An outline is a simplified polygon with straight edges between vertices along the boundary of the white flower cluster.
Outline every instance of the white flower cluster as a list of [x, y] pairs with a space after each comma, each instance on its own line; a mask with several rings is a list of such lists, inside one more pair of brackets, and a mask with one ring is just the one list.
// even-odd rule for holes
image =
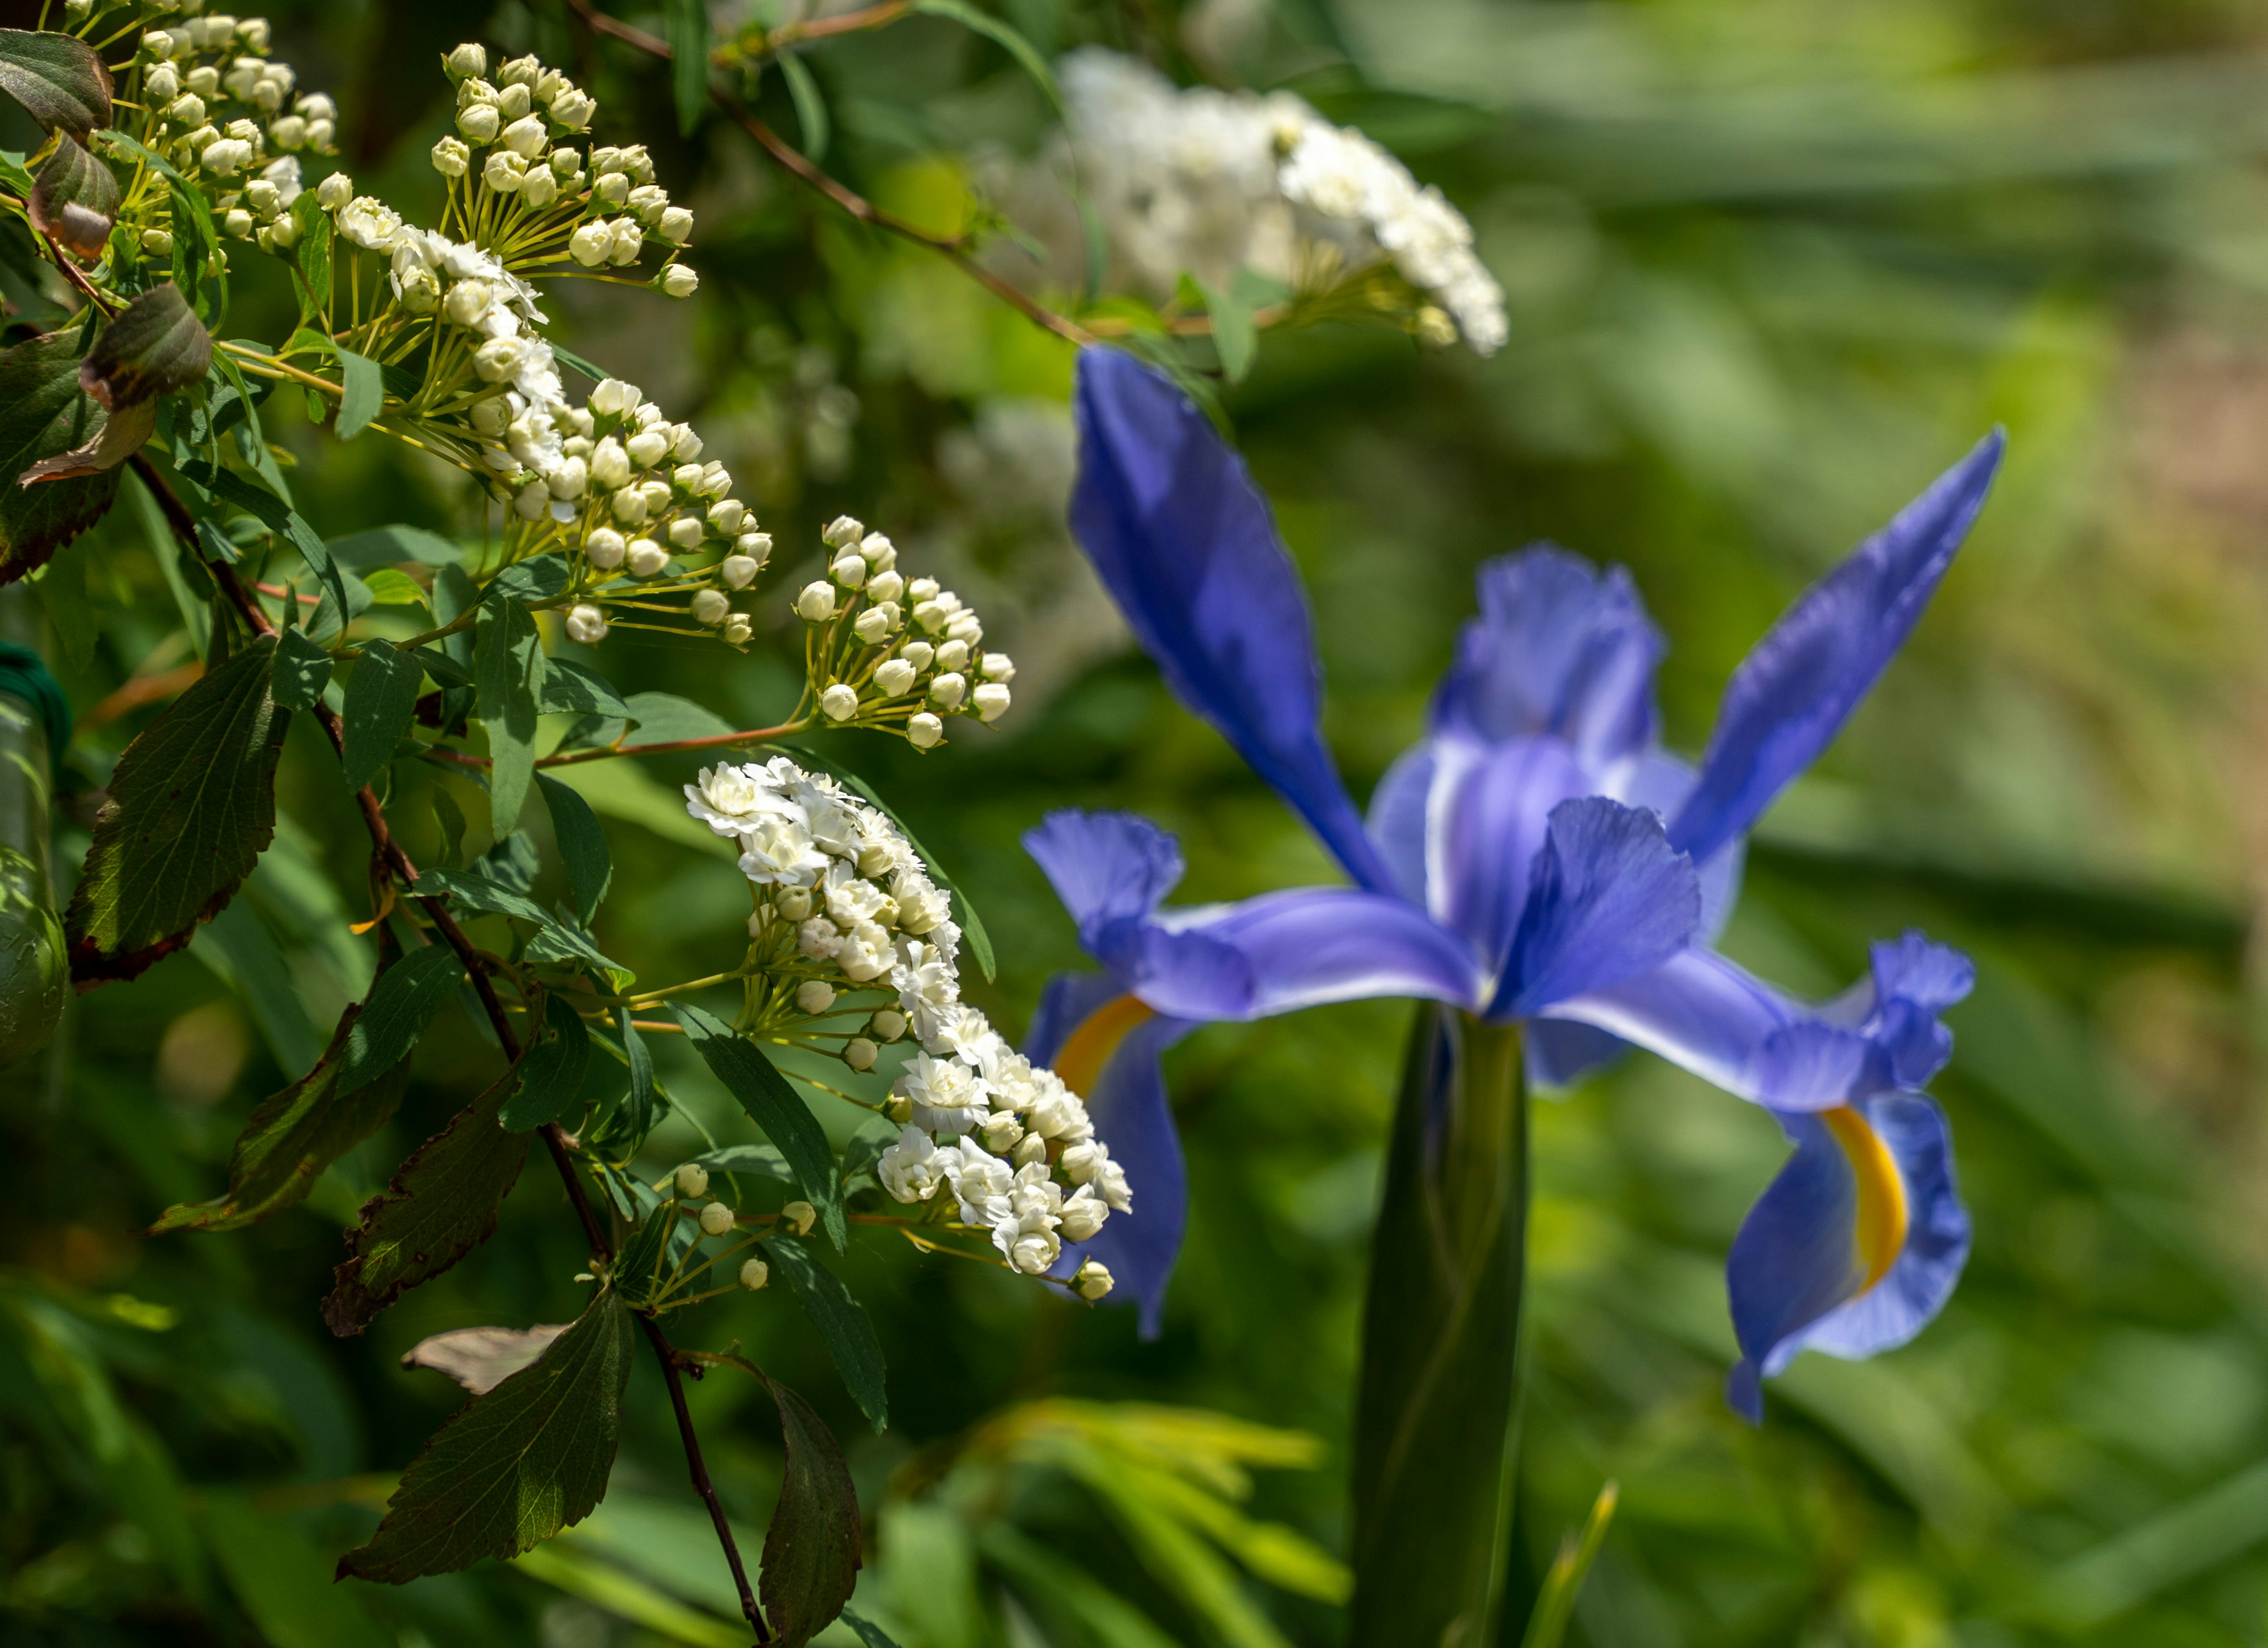
[[[145, 30], [134, 60], [135, 99], [147, 109], [152, 144], [183, 172], [207, 180], [215, 189], [216, 223], [224, 233], [274, 250], [292, 246], [301, 231], [289, 210], [302, 189], [301, 153], [334, 153], [337, 108], [330, 96], [319, 92], [295, 96], [296, 73], [289, 65], [269, 58], [269, 26], [264, 18], [215, 14], [188, 17], [170, 28]], [[171, 252], [171, 231], [154, 227], [144, 233], [145, 249], [160, 254]]]
[[[897, 826], [823, 774], [808, 773], [784, 755], [767, 761], [706, 769], [685, 791], [688, 813], [741, 847], [740, 866], [755, 891], [750, 964], [762, 989], [777, 991], [784, 1026], [838, 1013], [837, 990], [889, 994], [839, 1055], [856, 1070], [873, 1068], [881, 1045], [910, 1037], [918, 1048], [894, 1085], [890, 1113], [905, 1126], [877, 1166], [885, 1189], [902, 1203], [928, 1201], [941, 1183], [952, 1186], [963, 1224], [989, 1231], [1007, 1262], [1034, 1275], [1052, 1267], [1064, 1241], [1084, 1241], [1131, 1200], [1124, 1173], [1095, 1134], [1083, 1101], [1054, 1072], [1017, 1054], [976, 1010], [961, 1002], [957, 960], [961, 934], [948, 905]], [[1108, 1284], [1098, 1266], [1081, 1288]]]
[[1070, 118], [1091, 193], [1136, 281], [1154, 293], [1169, 293], [1184, 270], [1224, 286], [1241, 266], [1300, 285], [1312, 248], [1329, 246], [1355, 269], [1387, 260], [1443, 314], [1419, 317], [1421, 327], [1449, 320], [1476, 354], [1491, 354], [1507, 337], [1502, 291], [1474, 254], [1471, 226], [1436, 188], [1418, 186], [1405, 166], [1359, 131], [1334, 126], [1297, 96], [1178, 88], [1145, 63], [1097, 46], [1071, 52], [1058, 67]]
[[907, 579], [896, 570], [895, 544], [884, 534], [866, 532], [861, 522], [844, 515], [821, 532], [830, 555], [827, 578], [808, 583], [793, 599], [793, 610], [815, 634], [813, 673], [820, 711], [830, 723], [901, 728], [915, 747], [927, 749], [942, 740], [946, 716], [972, 715], [989, 725], [1008, 710], [1015, 666], [1007, 653], [982, 651], [983, 626], [975, 611], [932, 578]]

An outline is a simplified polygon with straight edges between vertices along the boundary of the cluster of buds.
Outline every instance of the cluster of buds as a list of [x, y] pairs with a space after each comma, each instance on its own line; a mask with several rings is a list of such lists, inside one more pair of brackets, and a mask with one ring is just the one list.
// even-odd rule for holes
[[830, 555], [827, 578], [806, 584], [794, 597], [793, 610], [807, 627], [809, 677], [821, 714], [831, 724], [900, 730], [917, 748], [932, 748], [944, 737], [944, 717], [964, 714], [991, 724], [1009, 709], [1014, 666], [1006, 653], [982, 651], [983, 627], [976, 613], [931, 578], [907, 579], [896, 570], [895, 545], [847, 515], [828, 525], [821, 536]]

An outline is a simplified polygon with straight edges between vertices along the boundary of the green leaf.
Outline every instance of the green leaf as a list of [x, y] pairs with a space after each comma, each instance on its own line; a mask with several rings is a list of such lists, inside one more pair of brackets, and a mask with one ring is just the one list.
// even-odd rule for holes
[[383, 408], [385, 397], [384, 382], [377, 362], [334, 343], [333, 349], [342, 366], [343, 397], [333, 430], [342, 441], [352, 439], [364, 430]]
[[382, 606], [415, 607], [423, 607], [430, 605], [430, 599], [424, 587], [396, 567], [381, 565], [362, 575], [362, 581], [376, 604]]
[[550, 658], [548, 661], [538, 706], [542, 713], [587, 713], [627, 719], [630, 713], [627, 704], [605, 679], [586, 667], [569, 660]]
[[796, 1181], [784, 1157], [774, 1146], [755, 1144], [740, 1144], [718, 1148], [690, 1159], [692, 1163], [713, 1173], [751, 1173], [792, 1185]]
[[549, 810], [554, 833], [566, 872], [573, 909], [585, 923], [592, 921], [610, 885], [612, 872], [611, 856], [605, 834], [588, 802], [577, 791], [552, 778], [538, 773], [538, 785]]
[[625, 740], [631, 745], [681, 742], [694, 739], [727, 736], [740, 729], [702, 705], [674, 695], [659, 692], [644, 692], [632, 695], [624, 702], [630, 719], [637, 723], [636, 738]]
[[529, 558], [505, 568], [489, 585], [487, 593], [528, 604], [549, 600], [563, 592], [569, 581], [570, 570], [563, 555], [551, 553]]
[[[191, 942], [190, 952], [239, 993], [281, 1068], [287, 1072], [312, 1070], [325, 1046], [295, 987], [293, 965], [250, 898], [233, 900], [213, 920], [199, 928]], [[250, 887], [256, 896], [258, 871]]]
[[364, 1205], [358, 1225], [347, 1236], [348, 1258], [335, 1269], [334, 1291], [323, 1301], [322, 1313], [335, 1335], [360, 1334], [372, 1319], [402, 1292], [447, 1270], [492, 1232], [501, 1203], [519, 1178], [530, 1136], [497, 1126], [498, 1114], [519, 1082], [516, 1066], [412, 1153], [380, 1195]]
[[337, 1575], [395, 1584], [525, 1552], [587, 1516], [603, 1497], [622, 1431], [622, 1401], [634, 1350], [631, 1313], [618, 1292], [602, 1291], [538, 1361], [470, 1402], [444, 1425], [404, 1474], [372, 1540], [341, 1558]]
[[983, 1556], [1012, 1582], [1021, 1599], [1051, 1604], [1091, 1635], [1100, 1648], [1177, 1648], [1176, 1643], [1148, 1618], [1083, 1568], [1018, 1532], [1012, 1524], [1003, 1520], [987, 1524], [978, 1535]]
[[787, 1279], [825, 1343], [846, 1386], [878, 1434], [887, 1425], [887, 1369], [882, 1350], [870, 1318], [840, 1278], [823, 1266], [799, 1240], [777, 1236], [758, 1243], [776, 1267]]
[[409, 953], [379, 973], [363, 1012], [351, 1030], [339, 1082], [342, 1092], [349, 1092], [379, 1077], [406, 1058], [442, 1002], [466, 975], [462, 962], [449, 945], [435, 942]]
[[758, 1047], [702, 1009], [686, 1002], [672, 1004], [689, 1041], [734, 1098], [792, 1165], [806, 1198], [814, 1205], [838, 1251], [847, 1247], [847, 1225], [826, 1133], [800, 1096]]
[[634, 1307], [652, 1304], [659, 1293], [666, 1256], [681, 1223], [675, 1203], [663, 1202], [650, 1209], [613, 1263], [610, 1274], [615, 1286]]
[[500, 1124], [508, 1130], [524, 1131], [570, 1118], [579, 1107], [581, 1087], [590, 1052], [590, 1039], [583, 1020], [568, 997], [555, 990], [545, 997], [545, 1033], [522, 1053], [518, 1085], [500, 1114]]
[[270, 692], [276, 703], [288, 710], [309, 710], [320, 702], [332, 674], [334, 661], [329, 651], [297, 629], [284, 630], [278, 638], [271, 671]]
[[553, 354], [558, 362], [585, 377], [594, 385], [608, 379], [610, 374], [585, 357], [554, 342], [551, 345]]
[[762, 1376], [776, 1402], [782, 1428], [784, 1454], [782, 1486], [762, 1552], [759, 1598], [779, 1648], [799, 1648], [841, 1614], [853, 1592], [861, 1562], [861, 1518], [853, 1483], [836, 1440], [804, 1399], [779, 1381]]
[[328, 547], [337, 563], [357, 570], [408, 562], [436, 566], [455, 566], [460, 563], [461, 555], [455, 544], [431, 531], [403, 525], [387, 525], [331, 540]]
[[[861, 1615], [846, 1604], [841, 1610], [840, 1617], [858, 1638], [864, 1648], [900, 1648], [900, 1644], [878, 1625]], [[1170, 1644], [1161, 1637], [1160, 1642], [1164, 1648], [1170, 1648]]]
[[1527, 1194], [1526, 1112], [1520, 1032], [1428, 1004], [1417, 1012], [1398, 1099], [1366, 1309], [1355, 1424], [1351, 1648], [1399, 1648], [1412, 1642], [1494, 1642], [1511, 1526]]
[[24, 489], [14, 479], [39, 462], [85, 447], [100, 438], [107, 415], [80, 389], [78, 334], [75, 329], [0, 349], [0, 583], [12, 582], [47, 562], [56, 548], [90, 526], [108, 510], [118, 491], [121, 473], [114, 467]]
[[445, 865], [462, 864], [464, 856], [463, 842], [468, 826], [461, 809], [446, 789], [437, 784], [431, 791], [432, 807], [443, 844]]
[[385, 769], [401, 739], [409, 734], [423, 673], [418, 662], [382, 639], [364, 642], [361, 654], [347, 681], [342, 706], [342, 772], [350, 791], [361, 790]]
[[173, 1205], [151, 1228], [152, 1234], [185, 1230], [214, 1232], [240, 1229], [303, 1201], [327, 1167], [377, 1131], [394, 1114], [410, 1074], [405, 1060], [350, 1093], [342, 1090], [338, 1079], [350, 1034], [361, 1008], [350, 1004], [319, 1062], [306, 1076], [263, 1100], [254, 1112], [231, 1152], [228, 1193], [210, 1203]]
[[322, 210], [313, 190], [306, 190], [293, 203], [291, 212], [300, 231], [298, 240], [290, 251], [295, 287], [299, 296], [302, 321], [312, 321], [327, 330], [332, 292], [332, 258], [335, 227], [331, 214]]
[[483, 601], [478, 619], [474, 667], [479, 715], [488, 731], [490, 754], [490, 791], [493, 835], [502, 837], [516, 828], [533, 778], [538, 712], [537, 697], [545, 662], [537, 626], [526, 607], [504, 597], [492, 596]]
[[355, 1593], [335, 1585], [328, 1560], [287, 1516], [259, 1511], [236, 1494], [207, 1490], [201, 1497], [196, 1521], [210, 1553], [257, 1630], [259, 1640], [275, 1648], [393, 1648], [393, 1638], [375, 1624]]
[[1580, 1536], [1571, 1532], [1565, 1537], [1549, 1572], [1521, 1640], [1521, 1648], [1559, 1648], [1582, 1584], [1604, 1540], [1618, 1497], [1617, 1484], [1610, 1480], [1600, 1491]]
[[84, 262], [95, 262], [106, 250], [122, 198], [117, 180], [108, 166], [74, 136], [61, 136], [37, 175], [27, 205], [33, 226]]
[[25, 31], [0, 28], [0, 89], [11, 96], [48, 132], [62, 130], [84, 141], [96, 129], [108, 128], [113, 121], [111, 75], [92, 47], [84, 40], [61, 33]]
[[431, 870], [419, 877], [419, 892], [446, 892], [470, 909], [533, 922], [540, 928], [526, 952], [530, 960], [571, 962], [607, 975], [618, 986], [634, 978], [636, 975], [603, 954], [584, 931], [519, 892], [475, 870], [460, 871]]
[[630, 1010], [626, 1006], [617, 1009], [617, 1026], [629, 1070], [629, 1085], [625, 1104], [630, 1127], [636, 1139], [642, 1142], [659, 1120], [660, 1098], [651, 1053], [635, 1026]]
[[275, 705], [269, 690], [276, 640], [261, 636], [195, 683], [127, 747], [113, 775], [107, 801], [95, 818], [92, 843], [66, 916], [74, 977], [85, 983], [131, 977], [184, 944], [199, 920], [208, 919], [225, 904], [272, 837], [275, 828], [274, 777], [289, 712]]
[[984, 12], [965, 0], [915, 0], [914, 11], [952, 20], [1003, 47], [1046, 95], [1060, 118], [1067, 115], [1060, 90], [1046, 58], [1025, 35], [1005, 21]]
[[823, 160], [829, 143], [830, 129], [825, 99], [812, 72], [799, 56], [791, 52], [782, 55], [777, 60], [796, 113], [803, 151], [806, 158], [815, 166]]
[[286, 539], [298, 552], [328, 593], [342, 620], [352, 610], [341, 572], [324, 541], [277, 493], [234, 472], [193, 464], [185, 469], [189, 477], [224, 500], [259, 519], [273, 532]]
[[159, 283], [140, 296], [97, 336], [79, 370], [82, 388], [113, 413], [204, 381], [212, 364], [211, 338], [174, 283]]
[[1198, 280], [1196, 283], [1213, 323], [1212, 337], [1226, 378], [1232, 385], [1244, 381], [1257, 355], [1258, 332], [1254, 318], [1253, 286], [1241, 269], [1226, 291]]
[[688, 136], [697, 128], [707, 103], [709, 90], [709, 55], [714, 36], [704, 0], [666, 0], [666, 35], [672, 56], [672, 91], [681, 133]]

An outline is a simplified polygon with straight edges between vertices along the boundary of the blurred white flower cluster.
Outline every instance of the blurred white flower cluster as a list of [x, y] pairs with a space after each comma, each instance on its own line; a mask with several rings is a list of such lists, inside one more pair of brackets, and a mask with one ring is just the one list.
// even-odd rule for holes
[[808, 670], [820, 712], [828, 723], [900, 730], [916, 747], [927, 749], [943, 739], [945, 717], [970, 714], [989, 724], [1008, 710], [1015, 667], [1007, 653], [982, 651], [983, 624], [960, 597], [927, 577], [908, 580], [898, 570], [892, 540], [845, 515], [830, 523], [821, 534], [830, 554], [827, 578], [808, 583], [794, 598], [793, 610], [809, 629]]
[[[895, 823], [828, 777], [784, 757], [704, 769], [685, 791], [688, 813], [739, 845], [755, 901], [747, 965], [753, 1029], [814, 1044], [841, 1041], [835, 1054], [858, 1071], [874, 1068], [883, 1046], [910, 1038], [917, 1048], [891, 1090], [890, 1115], [904, 1126], [877, 1166], [886, 1191], [902, 1203], [928, 1201], [941, 1184], [952, 1187], [961, 1224], [989, 1232], [1006, 1262], [1030, 1275], [1053, 1267], [1064, 1244], [1090, 1239], [1112, 1211], [1130, 1209], [1130, 1189], [1078, 1096], [1052, 1071], [1019, 1055], [961, 996], [957, 964], [962, 931], [950, 918], [950, 904]], [[1081, 1291], [1108, 1286], [1100, 1266], [1077, 1278]], [[855, 1032], [820, 1027], [856, 1019]], [[845, 997], [881, 996], [880, 1007]]]
[[1360, 132], [1332, 125], [1297, 96], [1177, 87], [1150, 66], [1099, 46], [1071, 52], [1058, 67], [1074, 143], [1088, 190], [1132, 279], [1156, 296], [1169, 294], [1184, 270], [1221, 288], [1243, 267], [1307, 291], [1386, 261], [1429, 300], [1417, 318], [1420, 332], [1440, 335], [1451, 327], [1476, 354], [1491, 354], [1507, 337], [1502, 291], [1475, 254], [1470, 224], [1435, 187], [1420, 187], [1403, 165]]

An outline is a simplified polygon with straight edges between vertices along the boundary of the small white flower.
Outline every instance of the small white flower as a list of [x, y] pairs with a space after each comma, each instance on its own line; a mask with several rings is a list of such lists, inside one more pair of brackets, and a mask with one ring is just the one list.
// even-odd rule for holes
[[[372, 250], [389, 252], [402, 226], [399, 215], [372, 196], [356, 196], [338, 209], [337, 232], [356, 245]], [[345, 184], [342, 174], [335, 174], [318, 188], [318, 203], [328, 205], [335, 183]]]
[[594, 645], [604, 639], [608, 630], [608, 623], [601, 609], [591, 604], [578, 604], [570, 609], [565, 622], [566, 630], [571, 638], [583, 644]]
[[823, 581], [814, 581], [804, 587], [796, 599], [795, 610], [799, 616], [810, 622], [823, 622], [832, 619], [836, 611], [836, 592], [832, 585]]
[[1090, 1187], [1081, 1187], [1064, 1201], [1062, 1210], [1060, 1232], [1064, 1239], [1076, 1243], [1089, 1240], [1099, 1232], [1111, 1210], [1095, 1194]]
[[704, 1235], [711, 1237], [723, 1236], [735, 1227], [735, 1217], [733, 1210], [723, 1203], [711, 1201], [701, 1209], [698, 1218], [699, 1226]]
[[[807, 887], [825, 867], [826, 857], [816, 850], [806, 831], [792, 817], [774, 815], [757, 818], [740, 835], [742, 851], [738, 866], [747, 879], [761, 885], [781, 884]], [[832, 958], [840, 947], [841, 935], [823, 916], [801, 921], [798, 942], [802, 953], [817, 958]]]
[[611, 225], [610, 242], [608, 254], [608, 261], [616, 266], [625, 266], [636, 261], [642, 252], [644, 230], [633, 218], [617, 217]]
[[887, 1192], [900, 1203], [927, 1200], [946, 1180], [932, 1139], [911, 1125], [903, 1128], [897, 1142], [884, 1150], [877, 1161], [876, 1176]]
[[592, 220], [578, 225], [570, 237], [568, 250], [571, 256], [577, 264], [585, 268], [596, 268], [606, 261], [612, 242], [611, 230], [604, 221]]
[[445, 136], [435, 143], [431, 152], [431, 162], [436, 171], [446, 177], [453, 179], [465, 176], [469, 166], [470, 150], [464, 141], [453, 136]]
[[909, 740], [916, 748], [926, 749], [933, 747], [942, 739], [944, 725], [936, 715], [924, 711], [910, 717], [906, 729]]

